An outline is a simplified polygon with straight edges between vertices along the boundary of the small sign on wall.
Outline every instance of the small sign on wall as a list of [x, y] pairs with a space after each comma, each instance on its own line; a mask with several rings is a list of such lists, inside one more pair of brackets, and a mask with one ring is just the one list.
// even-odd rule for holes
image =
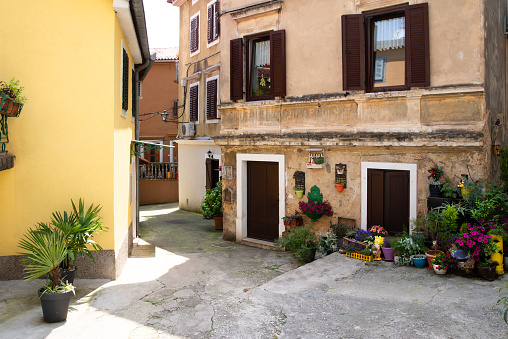
[[222, 169], [222, 175], [223, 179], [229, 180], [233, 180], [234, 178], [233, 167], [231, 166], [223, 166]]

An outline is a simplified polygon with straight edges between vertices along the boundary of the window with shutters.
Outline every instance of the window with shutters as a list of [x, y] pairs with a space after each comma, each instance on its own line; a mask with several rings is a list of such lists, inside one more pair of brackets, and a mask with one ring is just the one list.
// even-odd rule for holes
[[137, 111], [136, 88], [137, 89], [135, 77], [135, 73], [134, 69], [131, 69], [131, 83], [132, 81], [131, 87], [132, 95], [131, 114], [131, 119], [134, 123], [136, 117]]
[[[245, 41], [246, 69], [246, 101], [263, 100], [269, 100], [278, 97], [282, 97], [286, 95], [286, 68], [285, 45], [285, 30], [279, 30], [247, 37]], [[235, 101], [243, 99], [243, 53], [244, 48], [243, 39], [236, 39], [231, 41], [231, 60], [230, 79], [231, 100]]]
[[198, 114], [199, 110], [199, 83], [197, 82], [192, 84], [191, 84], [189, 88], [189, 121], [193, 122], [198, 123], [198, 118], [199, 118]]
[[219, 2], [216, 0], [212, 0], [214, 1], [209, 2], [207, 6], [207, 47], [211, 47], [219, 42], [220, 17], [219, 14]]
[[389, 10], [353, 15], [343, 15], [342, 20], [343, 81], [344, 90], [365, 90], [369, 92], [407, 90], [412, 87], [419, 87], [430, 86], [430, 67], [428, 27], [428, 3], [410, 5]]
[[122, 91], [121, 100], [122, 116], [126, 117], [126, 113], [129, 107], [128, 108], [129, 98], [129, 57], [127, 52], [124, 47], [123, 49], [122, 58]]
[[200, 16], [198, 11], [196, 14], [191, 17], [190, 22], [190, 56], [194, 56], [200, 52], [199, 45], [199, 18]]
[[206, 114], [207, 122], [211, 123], [212, 122], [218, 122], [218, 113], [217, 109], [218, 97], [218, 76], [207, 78], [206, 83]]

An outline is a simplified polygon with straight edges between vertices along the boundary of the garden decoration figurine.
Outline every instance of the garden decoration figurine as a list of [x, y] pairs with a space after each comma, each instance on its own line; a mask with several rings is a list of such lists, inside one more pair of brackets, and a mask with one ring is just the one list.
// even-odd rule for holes
[[375, 257], [374, 261], [375, 260], [382, 260], [381, 255], [381, 246], [382, 246], [384, 242], [384, 238], [380, 236], [375, 236], [373, 248], [373, 253]]

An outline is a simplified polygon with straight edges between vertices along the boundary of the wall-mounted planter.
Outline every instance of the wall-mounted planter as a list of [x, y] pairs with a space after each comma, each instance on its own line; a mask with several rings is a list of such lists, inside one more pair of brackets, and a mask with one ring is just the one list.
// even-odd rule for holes
[[336, 183], [335, 185], [338, 192], [342, 192], [344, 188], [344, 184], [338, 184]]
[[14, 100], [7, 96], [3, 94], [0, 94], [0, 114], [10, 117], [18, 117], [23, 107], [23, 104], [14, 102]]
[[325, 168], [325, 164], [324, 151], [322, 148], [310, 148], [305, 150], [309, 152], [309, 160], [306, 164], [306, 167], [316, 169], [321, 168]]
[[295, 195], [296, 193], [297, 198], [302, 198], [304, 193], [304, 191], [302, 190], [295, 190]]

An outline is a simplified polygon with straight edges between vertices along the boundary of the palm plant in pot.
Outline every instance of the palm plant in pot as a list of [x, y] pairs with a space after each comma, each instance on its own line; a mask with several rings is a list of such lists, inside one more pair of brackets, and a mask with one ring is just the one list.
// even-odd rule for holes
[[39, 224], [33, 228], [29, 229], [19, 243], [19, 247], [24, 251], [18, 253], [21, 257], [25, 265], [25, 281], [30, 282], [47, 274], [48, 280], [39, 290], [38, 293], [43, 311], [44, 320], [49, 323], [59, 322], [66, 320], [71, 296], [74, 294], [74, 288], [71, 283], [61, 281], [60, 276], [60, 264], [67, 255], [67, 243], [65, 234], [59, 229], [55, 228], [51, 228], [46, 224], [44, 228]]
[[72, 209], [72, 213], [62, 212], [53, 212], [50, 225], [40, 224], [40, 228], [55, 228], [60, 230], [65, 236], [67, 246], [67, 250], [65, 258], [60, 264], [62, 271], [62, 279], [73, 283], [75, 274], [77, 269], [75, 263], [79, 255], [83, 258], [86, 256], [95, 263], [95, 260], [90, 249], [97, 251], [103, 250], [101, 246], [93, 240], [93, 236], [101, 231], [107, 230], [107, 227], [102, 224], [100, 215], [98, 215], [101, 209], [100, 205], [94, 206], [92, 203], [87, 210], [83, 200], [79, 199], [78, 206], [71, 199]]

